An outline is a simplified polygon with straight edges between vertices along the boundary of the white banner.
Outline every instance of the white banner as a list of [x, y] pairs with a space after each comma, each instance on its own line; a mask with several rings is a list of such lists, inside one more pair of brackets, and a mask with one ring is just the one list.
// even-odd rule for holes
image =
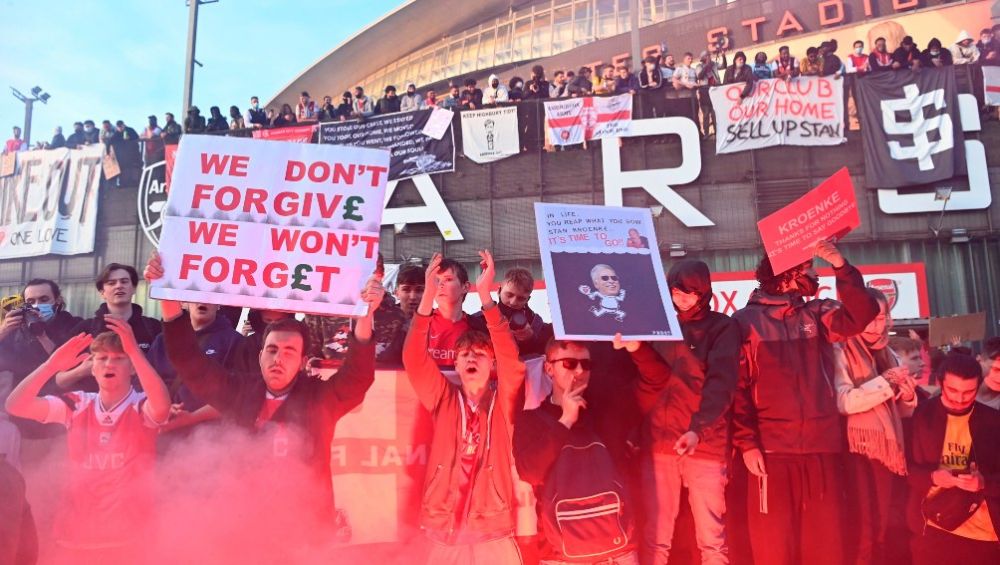
[[616, 332], [631, 340], [678, 340], [682, 338], [667, 286], [649, 208], [616, 207], [543, 203], [535, 203], [535, 218], [555, 336], [559, 339], [576, 339], [592, 341], [611, 341]]
[[359, 294], [375, 267], [384, 196], [389, 167], [389, 152], [385, 150], [211, 136], [187, 135], [181, 140], [167, 202], [159, 248], [166, 274], [152, 285], [151, 296], [157, 298], [328, 315], [362, 316], [367, 309]]
[[747, 98], [741, 98], [745, 83], [736, 83], [711, 88], [710, 94], [716, 117], [716, 153], [722, 154], [782, 145], [813, 146], [837, 145], [845, 142], [844, 119], [843, 79], [810, 76], [795, 78], [788, 81], [781, 79], [757, 80]]
[[565, 99], [544, 103], [546, 125], [549, 138], [554, 145], [572, 145], [595, 139], [610, 137], [619, 137], [629, 133], [631, 128], [633, 103], [631, 93], [608, 97], [590, 97]]
[[520, 148], [517, 113], [516, 106], [461, 112], [463, 152], [469, 159], [477, 163], [486, 163], [496, 161], [519, 153]]
[[987, 105], [994, 106], [1000, 106], [1000, 67], [994, 66], [982, 66], [984, 78], [984, 98]]
[[100, 144], [78, 149], [41, 150], [18, 153], [14, 175], [0, 179], [0, 259], [24, 258], [49, 254], [68, 255], [90, 253], [94, 251], [95, 234], [104, 145]]

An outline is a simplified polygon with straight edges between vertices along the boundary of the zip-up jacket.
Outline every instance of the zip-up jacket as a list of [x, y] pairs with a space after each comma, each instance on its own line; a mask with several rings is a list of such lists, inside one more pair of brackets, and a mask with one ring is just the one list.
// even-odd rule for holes
[[499, 539], [513, 534], [515, 523], [512, 471], [512, 436], [516, 402], [525, 378], [525, 366], [518, 358], [518, 349], [507, 322], [502, 316], [498, 307], [494, 306], [483, 310], [495, 354], [498, 380], [495, 392], [489, 389], [479, 404], [479, 442], [469, 482], [466, 508], [459, 510], [459, 486], [463, 471], [459, 448], [465, 428], [465, 399], [460, 386], [452, 384], [445, 378], [427, 349], [431, 317], [415, 313], [404, 345], [403, 365], [421, 403], [431, 413], [434, 428], [421, 504], [420, 525], [431, 538], [444, 543], [469, 543]]
[[640, 347], [632, 356], [640, 374], [637, 397], [642, 412], [649, 415], [644, 421], [643, 432], [644, 447], [658, 453], [673, 453], [673, 445], [682, 434], [690, 430], [699, 436], [699, 444], [692, 457], [719, 460], [725, 459], [729, 453], [731, 409], [738, 379], [741, 338], [739, 326], [732, 318], [711, 310], [712, 291], [710, 270], [704, 262], [689, 259], [674, 263], [668, 274], [669, 288], [699, 295], [699, 301], [688, 310], [678, 314], [684, 342], [657, 342]]
[[837, 291], [842, 302], [829, 299], [817, 299], [806, 302], [797, 295], [770, 296], [758, 290], [751, 295], [748, 305], [733, 316], [740, 326], [743, 342], [739, 383], [734, 408], [734, 444], [743, 451], [758, 448], [765, 452], [789, 454], [840, 453], [845, 446], [843, 421], [837, 407], [834, 379], [835, 358], [832, 343], [860, 333], [879, 312], [877, 301], [866, 293], [862, 274], [854, 267], [846, 263], [835, 271]]

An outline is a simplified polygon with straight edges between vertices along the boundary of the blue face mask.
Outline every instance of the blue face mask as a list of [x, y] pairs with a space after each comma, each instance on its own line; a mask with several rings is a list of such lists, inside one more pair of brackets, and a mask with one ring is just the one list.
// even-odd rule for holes
[[38, 311], [40, 316], [43, 321], [47, 322], [54, 318], [55, 314], [55, 308], [53, 304], [38, 304], [34, 306]]

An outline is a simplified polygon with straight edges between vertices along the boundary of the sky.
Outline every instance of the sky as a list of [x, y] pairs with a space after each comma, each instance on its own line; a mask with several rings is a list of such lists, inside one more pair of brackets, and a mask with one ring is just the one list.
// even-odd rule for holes
[[[62, 126], [65, 135], [71, 134], [73, 121], [123, 120], [140, 132], [152, 113], [163, 123], [163, 113], [170, 111], [180, 118], [183, 98], [188, 12], [185, 0], [0, 0], [0, 139], [9, 139], [12, 126], [24, 124], [24, 105], [11, 94], [10, 86], [28, 94], [35, 85], [52, 95], [47, 104], [35, 103], [32, 125], [32, 142], [51, 139], [55, 126]], [[227, 117], [229, 105], [238, 105], [245, 112], [250, 95], [259, 95], [262, 103], [341, 42], [402, 4], [403, 0], [224, 0], [200, 6], [196, 59], [205, 66], [195, 68], [193, 101], [207, 117], [209, 106], [218, 105]]]

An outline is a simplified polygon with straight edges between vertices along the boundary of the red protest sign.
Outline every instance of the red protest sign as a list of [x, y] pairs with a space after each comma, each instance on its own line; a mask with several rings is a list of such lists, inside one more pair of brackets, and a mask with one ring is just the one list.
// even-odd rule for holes
[[813, 257], [812, 247], [817, 241], [827, 239], [839, 239], [860, 225], [860, 220], [854, 188], [848, 169], [844, 167], [808, 193], [785, 207], [758, 222], [758, 229], [775, 273], [781, 273]]

